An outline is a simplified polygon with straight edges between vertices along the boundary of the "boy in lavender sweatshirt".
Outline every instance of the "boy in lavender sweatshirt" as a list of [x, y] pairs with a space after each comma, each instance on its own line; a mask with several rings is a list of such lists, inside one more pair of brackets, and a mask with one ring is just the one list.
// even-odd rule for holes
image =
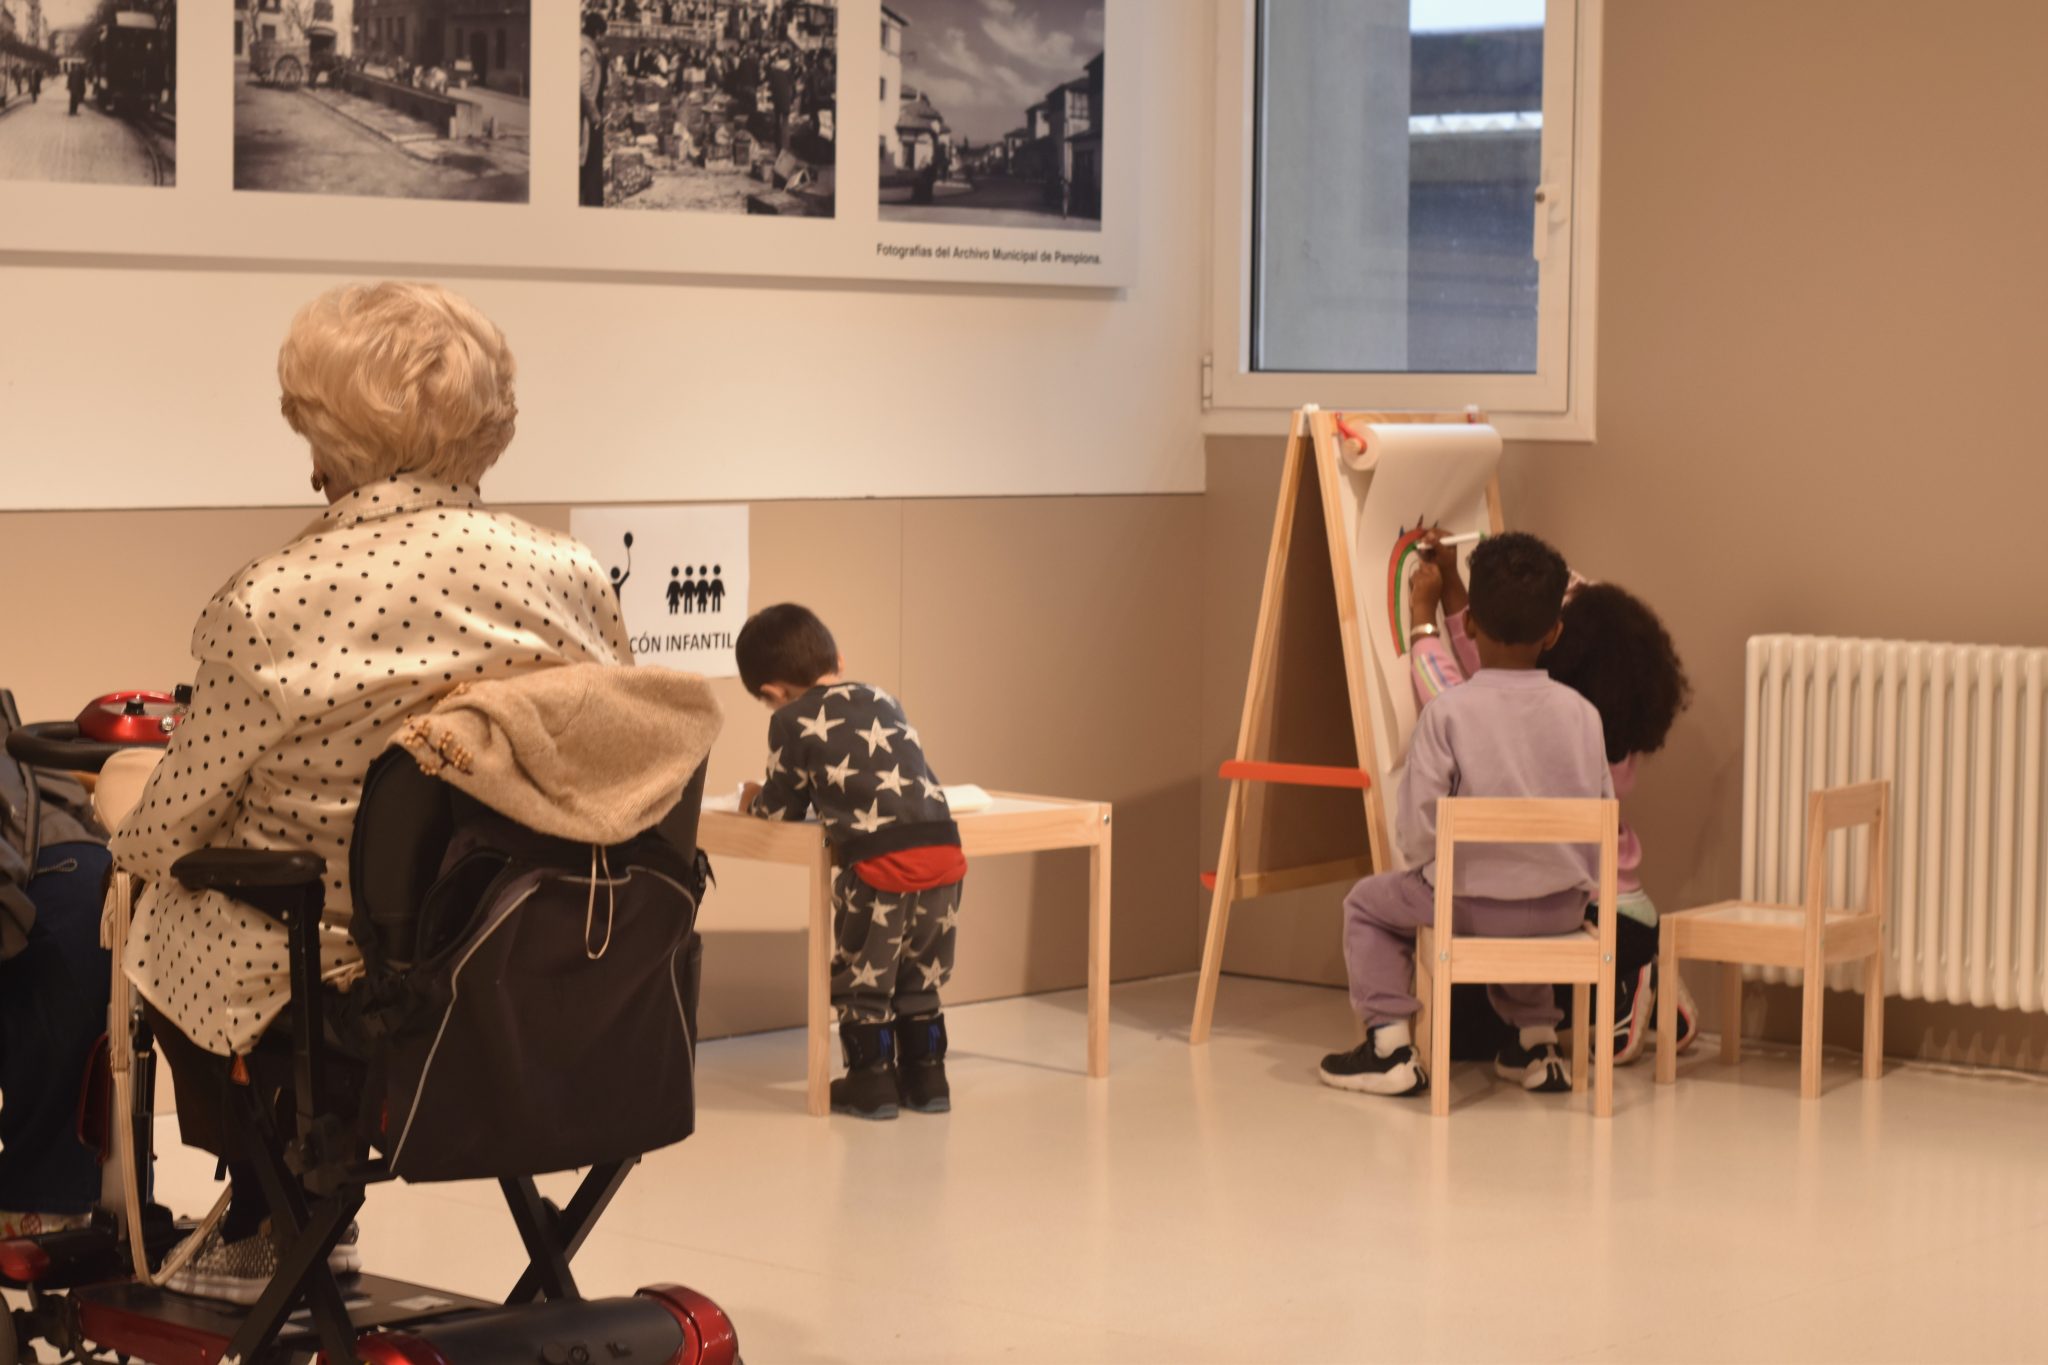
[[[1396, 840], [1412, 870], [1379, 874], [1359, 881], [1345, 900], [1344, 944], [1351, 1000], [1369, 1035], [1357, 1048], [1323, 1058], [1320, 1079], [1337, 1088], [1387, 1095], [1419, 1094], [1427, 1086], [1410, 1031], [1419, 1003], [1412, 991], [1415, 930], [1434, 920], [1436, 805], [1440, 797], [1612, 798], [1600, 717], [1588, 701], [1541, 672], [1536, 661], [1557, 640], [1569, 569], [1556, 551], [1534, 536], [1510, 533], [1484, 541], [1472, 554], [1468, 626], [1482, 667], [1466, 684], [1445, 691], [1424, 706], [1415, 727], [1396, 809]], [[1475, 845], [1459, 862], [1454, 913], [1457, 932], [1489, 936], [1540, 936], [1569, 933], [1583, 922], [1589, 897], [1597, 887], [1597, 852], [1589, 846]], [[1496, 1058], [1496, 1073], [1539, 1092], [1569, 1089], [1569, 1076], [1557, 1045], [1556, 1027], [1562, 1017], [1548, 984], [1490, 985], [1488, 999], [1519, 1035]]]

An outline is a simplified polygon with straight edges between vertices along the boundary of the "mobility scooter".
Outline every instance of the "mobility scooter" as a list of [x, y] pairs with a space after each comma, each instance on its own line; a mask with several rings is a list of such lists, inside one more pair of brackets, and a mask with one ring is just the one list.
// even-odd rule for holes
[[[194, 1230], [149, 1200], [152, 1040], [116, 966], [109, 1049], [123, 1077], [108, 1125], [116, 1173], [90, 1227], [0, 1242], [0, 1286], [26, 1296], [26, 1308], [0, 1308], [0, 1365], [35, 1360], [38, 1340], [72, 1360], [194, 1365], [303, 1361], [469, 1365], [474, 1362], [738, 1364], [737, 1332], [715, 1302], [681, 1286], [646, 1287], [630, 1298], [583, 1299], [569, 1263], [642, 1154], [686, 1137], [694, 1125], [694, 1030], [701, 943], [693, 925], [709, 868], [695, 846], [703, 767], [659, 827], [603, 853], [606, 876], [587, 871], [595, 851], [523, 830], [422, 771], [404, 750], [392, 750], [371, 767], [353, 832], [354, 935], [364, 949], [366, 977], [344, 996], [322, 985], [317, 954], [324, 865], [311, 853], [208, 848], [182, 857], [173, 872], [187, 887], [221, 890], [286, 925], [292, 1004], [228, 1085], [228, 1121], [263, 1158], [257, 1164], [280, 1246], [279, 1269], [258, 1303], [246, 1309], [162, 1290], [166, 1258]], [[499, 1182], [530, 1264], [501, 1304], [365, 1274], [336, 1276], [328, 1258], [375, 1182], [487, 1178]], [[122, 749], [163, 743], [176, 722], [178, 698], [118, 694], [71, 723], [11, 726], [6, 751], [26, 765], [97, 774]], [[587, 1172], [566, 1208], [541, 1197], [534, 1176], [573, 1168]], [[575, 891], [576, 924], [523, 911], [548, 902], [547, 883]], [[115, 939], [126, 932], [126, 885], [115, 875], [108, 918]], [[602, 949], [588, 937], [585, 890], [609, 927]], [[536, 1023], [518, 1003], [545, 992], [561, 1004]], [[506, 896], [506, 876], [544, 893]]]

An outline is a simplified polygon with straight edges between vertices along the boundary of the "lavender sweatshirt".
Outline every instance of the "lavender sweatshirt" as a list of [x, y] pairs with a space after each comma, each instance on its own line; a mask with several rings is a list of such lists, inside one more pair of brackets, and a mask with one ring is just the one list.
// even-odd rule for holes
[[[1468, 630], [1469, 610], [1446, 616], [1442, 636], [1416, 640], [1410, 648], [1411, 674], [1418, 707], [1426, 706], [1434, 698], [1480, 671], [1478, 652]], [[1618, 890], [1621, 896], [1620, 909], [1654, 928], [1657, 915], [1642, 891], [1640, 839], [1629, 822], [1624, 805], [1618, 836]], [[1610, 766], [1614, 797], [1626, 801], [1634, 788], [1639, 755], [1632, 753]], [[1573, 582], [1584, 582], [1575, 574]]]
[[[1437, 800], [1444, 797], [1613, 798], [1599, 714], [1581, 695], [1538, 671], [1483, 669], [1424, 705], [1415, 727], [1396, 809], [1396, 838], [1404, 857], [1434, 885]], [[1569, 890], [1598, 891], [1598, 846], [1535, 845], [1461, 846], [1455, 890], [1461, 895], [1512, 901], [1530, 900]]]

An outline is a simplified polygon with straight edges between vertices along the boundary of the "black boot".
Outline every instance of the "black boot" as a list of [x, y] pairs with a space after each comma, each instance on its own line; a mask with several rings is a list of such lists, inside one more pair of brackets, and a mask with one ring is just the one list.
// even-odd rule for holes
[[898, 1078], [903, 1104], [915, 1112], [942, 1113], [950, 1110], [950, 1091], [943, 1061], [947, 1050], [947, 1034], [942, 1013], [898, 1019], [896, 1023], [898, 1044]]
[[840, 1024], [840, 1033], [848, 1074], [830, 1083], [831, 1110], [869, 1120], [893, 1119], [898, 1115], [899, 1099], [898, 1084], [894, 1061], [894, 1027], [891, 1023], [847, 1021]]

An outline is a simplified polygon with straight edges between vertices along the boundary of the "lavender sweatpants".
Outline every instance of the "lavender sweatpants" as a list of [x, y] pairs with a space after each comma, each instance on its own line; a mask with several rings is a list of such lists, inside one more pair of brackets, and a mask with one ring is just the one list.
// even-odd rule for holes
[[[1359, 880], [1345, 898], [1344, 946], [1352, 1007], [1367, 1026], [1412, 1019], [1421, 1006], [1413, 992], [1415, 929], [1435, 923], [1435, 890], [1417, 870], [1376, 875]], [[1586, 920], [1587, 894], [1574, 890], [1526, 901], [1506, 901], [1460, 895], [1453, 903], [1455, 933], [1511, 937], [1567, 934]], [[1549, 983], [1488, 984], [1488, 998], [1498, 1014], [1515, 1028], [1555, 1026], [1564, 1018]]]

